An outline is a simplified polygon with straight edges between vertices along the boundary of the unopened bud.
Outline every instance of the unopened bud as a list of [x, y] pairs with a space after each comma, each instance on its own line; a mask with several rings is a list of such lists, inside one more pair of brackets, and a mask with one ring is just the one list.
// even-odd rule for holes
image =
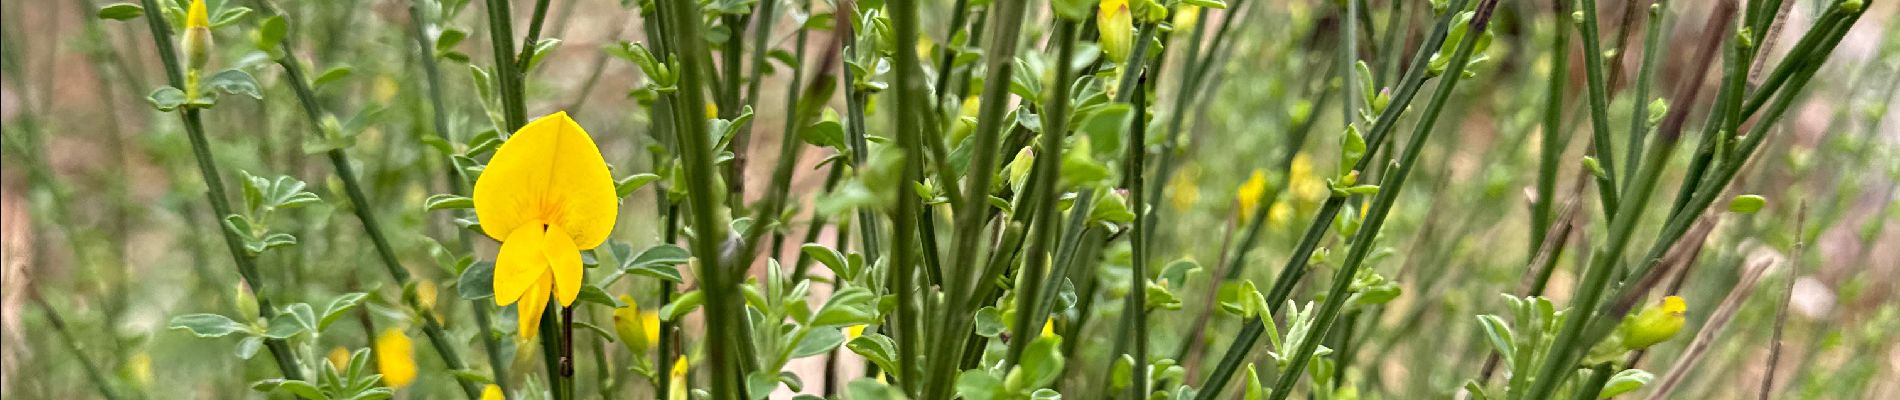
[[204, 0], [193, 0], [188, 9], [186, 21], [186, 26], [181, 38], [181, 46], [189, 67], [193, 69], [202, 69], [208, 63], [213, 46], [207, 9]]

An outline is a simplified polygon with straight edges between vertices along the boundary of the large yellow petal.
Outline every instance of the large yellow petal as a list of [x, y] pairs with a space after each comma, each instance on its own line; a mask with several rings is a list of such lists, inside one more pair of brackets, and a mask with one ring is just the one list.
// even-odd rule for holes
[[574, 302], [580, 289], [583, 275], [582, 260], [573, 240], [561, 228], [561, 224], [549, 225], [548, 231], [545, 235], [544, 246], [547, 256], [548, 268], [552, 270], [553, 280], [552, 292], [561, 306], [570, 306]]
[[503, 306], [515, 303], [525, 292], [548, 272], [549, 259], [545, 251], [546, 234], [542, 225], [537, 223], [519, 226], [512, 231], [502, 243], [494, 268], [493, 288], [497, 306]]
[[538, 328], [544, 313], [549, 298], [550, 274], [543, 274], [522, 296], [517, 306], [518, 319], [517, 332], [519, 337], [523, 340], [533, 339], [538, 333]]
[[536, 220], [561, 225], [579, 249], [591, 249], [603, 242], [611, 231], [616, 217], [619, 199], [606, 164], [598, 148], [584, 130], [562, 111], [539, 119], [523, 127], [500, 146], [485, 168], [474, 188], [475, 207], [485, 233], [494, 239]]

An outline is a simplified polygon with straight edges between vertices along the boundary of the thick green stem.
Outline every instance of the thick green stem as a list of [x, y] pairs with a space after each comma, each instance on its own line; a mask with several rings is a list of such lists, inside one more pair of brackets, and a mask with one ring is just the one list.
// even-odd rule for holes
[[[708, 122], [701, 113], [706, 103], [705, 80], [711, 69], [706, 47], [681, 45], [675, 48], [679, 68], [679, 86], [672, 105], [675, 135], [684, 175], [694, 237], [690, 242], [691, 250], [699, 265], [702, 289], [706, 295], [707, 339], [714, 341], [707, 346], [709, 366], [714, 377], [710, 392], [715, 400], [739, 399], [741, 390], [730, 377], [742, 377], [746, 356], [742, 356], [738, 342], [748, 336], [735, 324], [744, 317], [737, 293], [740, 270], [722, 264], [721, 244], [729, 239], [729, 233], [720, 218], [723, 192], [717, 186], [720, 173], [714, 165], [712, 144], [706, 134]], [[669, 34], [681, 40], [696, 40], [703, 37], [699, 3], [691, 0], [663, 0], [659, 8]]]
[[948, 396], [957, 372], [956, 361], [961, 359], [962, 341], [949, 339], [960, 338], [972, 322], [965, 307], [976, 268], [982, 258], [978, 248], [990, 219], [989, 194], [998, 160], [997, 148], [1003, 127], [1003, 116], [1007, 113], [1010, 79], [999, 79], [1012, 75], [1026, 1], [1007, 1], [996, 5], [993, 16], [999, 23], [990, 25], [992, 32], [984, 52], [988, 55], [986, 73], [995, 79], [986, 78], [978, 112], [978, 123], [969, 141], [972, 150], [960, 212], [955, 214], [951, 241], [950, 266], [944, 270], [946, 310], [932, 340], [936, 345], [928, 355], [931, 365], [924, 393], [931, 396]]

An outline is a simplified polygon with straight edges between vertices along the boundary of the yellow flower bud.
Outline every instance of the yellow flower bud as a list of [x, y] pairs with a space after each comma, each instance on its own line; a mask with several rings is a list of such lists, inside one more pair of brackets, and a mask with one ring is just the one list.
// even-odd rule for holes
[[1110, 61], [1120, 63], [1128, 58], [1131, 48], [1133, 24], [1132, 17], [1127, 0], [1102, 0], [1098, 7], [1098, 16], [1096, 20], [1100, 35], [1099, 39], [1101, 50]]
[[1673, 337], [1682, 329], [1685, 323], [1686, 303], [1680, 296], [1668, 296], [1663, 299], [1661, 304], [1647, 308], [1627, 320], [1622, 326], [1622, 344], [1626, 349], [1635, 350], [1644, 349]]
[[505, 400], [505, 396], [499, 386], [494, 384], [489, 384], [483, 389], [480, 400]]
[[400, 329], [392, 328], [386, 330], [375, 339], [375, 350], [378, 370], [382, 375], [383, 382], [393, 388], [400, 388], [408, 385], [413, 382], [417, 375], [417, 368], [413, 355], [413, 346], [410, 338]]
[[687, 376], [690, 366], [689, 360], [684, 354], [677, 358], [670, 371], [669, 375], [669, 379], [671, 391], [668, 395], [668, 400], [688, 400], [690, 396], [688, 394]]
[[208, 13], [204, 0], [193, 0], [188, 9], [185, 29], [180, 40], [182, 49], [188, 64], [193, 69], [201, 69], [208, 63], [212, 49], [212, 40]]
[[645, 354], [653, 341], [649, 341], [646, 334], [647, 330], [637, 304], [631, 296], [621, 294], [620, 299], [626, 306], [613, 310], [613, 319], [614, 327], [622, 344], [635, 354]]
[[845, 334], [847, 341], [861, 336], [866, 328], [866, 325], [861, 324], [847, 326], [845, 329]]
[[1030, 172], [1036, 155], [1029, 147], [1024, 147], [1006, 167], [1007, 175], [1007, 182], [1011, 186], [1012, 190], [1020, 192], [1030, 176]]

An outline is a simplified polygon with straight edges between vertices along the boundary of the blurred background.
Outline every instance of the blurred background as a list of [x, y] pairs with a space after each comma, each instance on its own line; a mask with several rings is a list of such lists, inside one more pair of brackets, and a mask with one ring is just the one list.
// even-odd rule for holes
[[[150, 398], [259, 398], [246, 383], [275, 375], [266, 357], [238, 357], [231, 339], [202, 339], [166, 326], [172, 316], [199, 312], [235, 314], [245, 293], [223, 248], [177, 116], [156, 111], [144, 98], [165, 81], [145, 23], [95, 18], [107, 0], [6, 2], [0, 108], [5, 148], [0, 199], [4, 340], [0, 355], [0, 393], [10, 398], [89, 398], [97, 378]], [[1723, 216], [1680, 281], [1693, 332], [1730, 293], [1742, 295], [1734, 317], [1675, 398], [1750, 398], [1764, 373], [1778, 373], [1786, 398], [1900, 398], [1900, 177], [1900, 28], [1900, 2], [1874, 1], [1731, 190], [1768, 199], [1762, 212]], [[1382, 312], [1363, 314], [1372, 335], [1360, 351], [1368, 398], [1420, 398], [1407, 393], [1448, 393], [1475, 373], [1487, 349], [1472, 316], [1507, 313], [1497, 294], [1517, 287], [1532, 247], [1526, 210], [1536, 173], [1552, 26], [1548, 2], [1505, 1], [1493, 28], [1497, 38], [1458, 93], [1383, 235], [1395, 252], [1371, 265], [1404, 289]], [[1290, 185], [1239, 276], [1268, 283], [1326, 192], [1320, 179], [1338, 166], [1333, 133], [1343, 130], [1337, 104], [1323, 102], [1340, 19], [1330, 1], [1294, 0], [1259, 3], [1238, 19], [1233, 46], [1192, 108], [1158, 107], [1157, 121], [1184, 112], [1184, 152], [1166, 187], [1157, 257], [1221, 266], [1240, 229], [1237, 191], [1258, 170]], [[442, 159], [428, 148], [433, 132], [405, 0], [277, 1], [290, 18], [296, 56], [325, 77], [318, 94], [327, 108], [359, 136], [350, 154], [403, 260], [462, 339], [474, 335], [455, 296], [453, 271], [440, 262], [455, 228], [443, 215], [423, 212], [423, 199], [446, 190]], [[213, 66], [247, 68], [260, 80], [264, 101], [229, 95], [205, 118], [229, 190], [236, 191], [239, 173], [299, 178], [324, 201], [279, 217], [300, 242], [259, 259], [264, 280], [280, 303], [330, 298], [353, 290], [373, 293], [364, 314], [324, 337], [320, 349], [366, 347], [376, 327], [406, 321], [369, 247], [327, 162], [303, 150], [311, 133], [279, 70], [249, 53], [254, 14], [218, 31]], [[566, 109], [593, 135], [618, 174], [651, 171], [647, 111], [630, 92], [644, 80], [637, 67], [602, 50], [620, 41], [647, 41], [634, 6], [611, 0], [554, 1], [543, 36], [562, 39], [527, 81], [530, 116]], [[1189, 281], [1182, 311], [1156, 317], [1158, 349], [1195, 348], [1203, 335], [1228, 335], [1241, 324], [1234, 318], [1199, 319], [1216, 289], [1201, 279]], [[1667, 1], [1663, 35], [1669, 44], [1651, 93], [1663, 95], [1693, 69], [1690, 50], [1712, 1]], [[773, 75], [758, 110], [746, 183], [764, 185], [783, 121], [783, 75]], [[487, 122], [465, 63], [443, 62], [450, 128], [465, 139]], [[659, 242], [653, 196], [637, 195], [625, 203], [614, 240], [644, 246]], [[444, 49], [488, 65], [484, 9], [476, 3], [442, 24], [470, 33], [462, 44]], [[1427, 18], [1425, 0], [1405, 0], [1407, 13], [1388, 20], [1389, 0], [1370, 0], [1376, 24], [1407, 23], [1413, 29], [1375, 44], [1415, 47]], [[825, 175], [810, 168], [827, 154], [812, 146], [795, 176], [794, 194], [807, 206], [821, 191]], [[1580, 160], [1588, 143], [1588, 120], [1581, 107], [1567, 107], [1566, 160]], [[1313, 133], [1284, 177], [1273, 171], [1293, 128], [1311, 120]], [[928, 1], [923, 14], [924, 49], [944, 42], [946, 1]], [[425, 374], [398, 397], [455, 397], [452, 377]], [[1688, 333], [1656, 348], [1644, 367], [1661, 375], [1688, 345]], [[1777, 307], [1784, 294], [1790, 303], [1778, 368], [1766, 368]], [[1784, 31], [1805, 32], [1823, 2], [1791, 0]], [[1564, 83], [1569, 105], [1583, 102], [1582, 53], [1574, 46]], [[1577, 275], [1577, 260], [1560, 260], [1548, 293], [1562, 305]], [[1601, 1], [1607, 47], [1614, 41], [1626, 1]], [[1577, 241], [1601, 240], [1600, 216], [1588, 207]], [[784, 49], [799, 22], [781, 18], [772, 44]], [[1644, 27], [1638, 20], [1623, 53], [1640, 54]], [[1611, 105], [1615, 122], [1633, 118], [1625, 95]], [[1777, 60], [1795, 40], [1785, 33], [1765, 53]], [[1680, 178], [1679, 167], [1666, 174], [1658, 196], [1671, 195]], [[813, 30], [812, 55], [832, 44], [827, 31]], [[1184, 359], [1193, 376], [1220, 353]], [[650, 282], [626, 288], [651, 309]], [[1159, 98], [1169, 105], [1179, 88], [1168, 76]], [[1580, 168], [1570, 162], [1559, 170], [1566, 189]], [[492, 257], [494, 244], [483, 239], [475, 256]], [[234, 0], [212, 1], [214, 11], [244, 5]], [[1397, 76], [1380, 60], [1370, 60], [1380, 76]], [[1080, 345], [1106, 345], [1110, 335], [1093, 335]], [[1212, 9], [1200, 22], [1225, 21], [1225, 13]], [[825, 368], [825, 361], [807, 359], [794, 368]], [[1796, 237], [1806, 237], [1808, 249], [1795, 258]], [[1047, 26], [1027, 26], [1028, 37], [1042, 37]], [[419, 348], [417, 363], [440, 362]], [[533, 2], [515, 1], [518, 20]], [[1653, 236], [1662, 220], [1639, 228]], [[99, 366], [90, 378], [81, 358]]]

